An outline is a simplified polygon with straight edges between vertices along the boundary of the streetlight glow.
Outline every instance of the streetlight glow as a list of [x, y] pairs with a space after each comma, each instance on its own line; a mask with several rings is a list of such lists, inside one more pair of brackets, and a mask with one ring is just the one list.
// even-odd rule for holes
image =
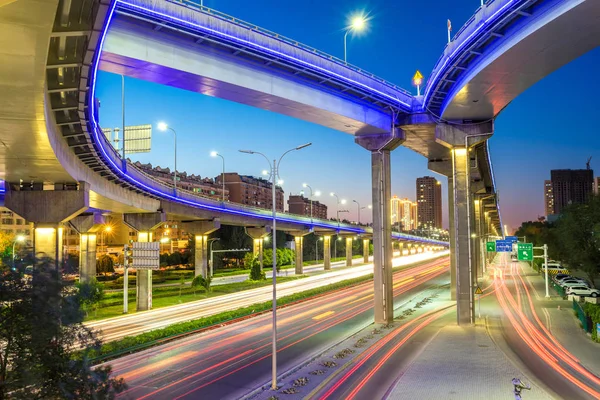
[[214, 151], [213, 151], [210, 153], [211, 157], [216, 157], [218, 156], [218, 152]]
[[357, 31], [360, 31], [364, 29], [366, 25], [366, 19], [361, 14], [360, 16], [356, 16], [352, 19], [351, 28]]
[[160, 122], [157, 124], [157, 128], [161, 131], [166, 131], [168, 129], [168, 125], [164, 122]]
[[16, 235], [15, 241], [20, 242], [21, 242], [25, 241], [26, 237], [23, 235], [18, 235], [17, 237]]
[[319, 196], [321, 195], [321, 192], [319, 191], [317, 191], [313, 194], [318, 197]]
[[265, 176], [269, 174], [267, 170], [263, 170], [262, 173], [262, 175], [266, 175]]

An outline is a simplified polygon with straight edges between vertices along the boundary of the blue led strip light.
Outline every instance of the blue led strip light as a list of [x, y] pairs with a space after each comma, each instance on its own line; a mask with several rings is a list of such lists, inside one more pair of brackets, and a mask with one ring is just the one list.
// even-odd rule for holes
[[368, 91], [375, 93], [401, 105], [408, 111], [412, 111], [412, 105], [402, 101], [397, 98], [368, 86], [364, 84], [308, 62], [258, 44], [203, 26], [169, 15], [134, 4], [129, 3], [125, 0], [116, 0], [116, 2], [122, 4], [124, 8], [134, 9], [146, 15], [159, 18], [163, 20], [167, 20], [182, 25], [186, 25], [195, 29], [210, 33], [238, 43], [251, 48], [277, 56], [316, 70], [354, 85], [359, 86]]
[[[94, 60], [91, 67], [91, 78], [89, 82], [90, 88], [88, 98], [88, 104], [91, 108], [90, 116], [91, 136], [94, 142], [113, 171], [118, 173], [122, 179], [151, 193], [159, 197], [168, 199], [174, 202], [197, 208], [238, 215], [269, 220], [273, 217], [264, 215], [219, 207], [192, 201], [176, 197], [151, 187], [137, 180], [123, 171], [119, 165], [114, 162], [105, 149], [100, 138], [100, 134], [101, 130], [97, 121], [98, 111], [94, 100], [95, 96], [95, 85], [101, 52], [105, 38], [117, 4], [121, 0], [114, 0], [110, 6], [106, 21], [102, 29], [98, 47], [94, 56]], [[435, 244], [446, 244], [445, 242], [408, 235], [394, 234], [393, 237]], [[343, 227], [343, 231], [349, 231], [357, 234], [368, 233], [362, 228]], [[305, 222], [279, 216], [276, 218], [279, 221], [297, 224]], [[311, 225], [325, 228], [336, 229], [338, 225], [316, 224]]]
[[495, 19], [502, 12], [508, 7], [519, 0], [509, 0], [501, 7], [489, 17], [481, 23], [479, 25], [467, 38], [460, 43], [454, 51], [447, 57], [442, 66], [438, 71], [432, 80], [431, 79], [432, 84], [427, 86], [425, 93], [425, 98], [423, 104], [427, 104], [429, 101], [429, 99], [432, 88], [436, 87], [438, 83], [438, 78], [445, 69], [447, 64], [454, 59], [454, 56], [466, 46], [476, 34], [480, 33], [483, 28], [487, 28], [490, 24], [491, 25], [497, 21], [489, 22]]

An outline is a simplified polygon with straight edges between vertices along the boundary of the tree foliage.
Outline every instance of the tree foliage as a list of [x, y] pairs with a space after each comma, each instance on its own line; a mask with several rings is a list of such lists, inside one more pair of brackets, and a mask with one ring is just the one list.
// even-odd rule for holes
[[4, 231], [0, 231], [0, 258], [4, 259], [7, 258], [12, 257], [12, 247], [15, 239], [15, 235], [13, 233], [9, 233]]
[[97, 273], [113, 273], [114, 271], [114, 262], [113, 258], [108, 255], [104, 254], [106, 255], [103, 255], [98, 258], [96, 263]]
[[[37, 263], [31, 281], [22, 278], [21, 270], [0, 275], [0, 342], [2, 346], [0, 353], [0, 399], [7, 398], [9, 393], [11, 398], [22, 399], [111, 399], [125, 388], [123, 380], [111, 378], [111, 368], [107, 366], [92, 368], [87, 356], [92, 349], [99, 349], [100, 342], [92, 330], [82, 325], [83, 315], [81, 307], [84, 300], [80, 291], [65, 287], [49, 263]], [[74, 344], [83, 349], [76, 358]]]
[[80, 282], [76, 284], [79, 294], [80, 301], [84, 311], [88, 314], [90, 310], [96, 311], [98, 305], [105, 295], [104, 290], [104, 286], [100, 283], [94, 278], [88, 283], [82, 283]]

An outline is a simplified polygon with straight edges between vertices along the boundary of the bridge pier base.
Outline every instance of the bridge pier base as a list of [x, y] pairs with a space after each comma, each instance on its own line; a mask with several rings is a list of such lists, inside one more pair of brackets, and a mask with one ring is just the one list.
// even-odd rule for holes
[[259, 261], [261, 272], [264, 266], [263, 259], [263, 252], [264, 238], [270, 234], [271, 230], [271, 226], [265, 226], [263, 227], [247, 227], [246, 232], [253, 240], [253, 253], [256, 258], [257, 256]]
[[105, 223], [105, 218], [99, 213], [83, 214], [76, 217], [69, 221], [70, 226], [79, 233], [80, 237], [79, 266], [79, 283], [89, 283], [96, 275], [96, 262], [97, 232], [101, 225]]
[[369, 262], [370, 239], [363, 239], [363, 262], [366, 264], [370, 263]]
[[[158, 213], [145, 213], [123, 214], [123, 223], [138, 233], [138, 242], [153, 242], [153, 231], [166, 221], [166, 213], [156, 212]], [[136, 272], [136, 307], [137, 311], [143, 311], [152, 309], [152, 270], [148, 269], [138, 269]]]
[[355, 142], [371, 152], [372, 194], [373, 216], [373, 243], [374, 249], [373, 253], [374, 271], [374, 323], [390, 323], [393, 319], [393, 286], [392, 263], [393, 256], [391, 234], [391, 177], [390, 152], [401, 144], [405, 138], [403, 131], [392, 126], [390, 132], [378, 135], [355, 136]]
[[435, 140], [449, 149], [448, 156], [443, 160], [429, 160], [429, 167], [432, 171], [437, 172], [448, 177], [448, 194], [450, 213], [450, 233], [451, 257], [454, 261], [456, 274], [455, 276], [456, 288], [455, 296], [457, 304], [457, 324], [462, 325], [473, 324], [475, 320], [474, 299], [474, 264], [472, 257], [472, 251], [473, 241], [471, 237], [472, 229], [472, 220], [471, 159], [470, 150], [472, 146], [488, 139], [493, 131], [493, 123], [485, 123], [478, 125], [469, 125], [465, 126], [441, 124], [435, 125]]
[[330, 235], [324, 235], [323, 238], [323, 256], [324, 270], [331, 270], [331, 240], [332, 236]]
[[352, 266], [353, 264], [353, 256], [352, 252], [353, 248], [353, 238], [351, 237], [346, 237], [346, 266]]
[[[193, 235], [194, 235], [195, 251], [194, 263], [195, 269], [194, 277], [201, 275], [205, 279], [209, 276], [208, 265], [208, 235], [220, 228], [220, 220], [216, 219], [212, 221], [192, 221], [188, 222], [186, 221], [182, 222], [183, 229]], [[210, 267], [210, 277], [213, 274], [212, 265]]]

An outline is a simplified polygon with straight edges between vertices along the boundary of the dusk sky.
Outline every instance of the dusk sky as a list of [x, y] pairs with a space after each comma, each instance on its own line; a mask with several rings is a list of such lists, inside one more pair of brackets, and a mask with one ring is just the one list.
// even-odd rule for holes
[[[351, 203], [354, 198], [364, 206], [371, 204], [370, 154], [354, 143], [353, 136], [297, 119], [227, 101], [152, 83], [126, 78], [126, 125], [133, 125], [165, 121], [178, 132], [178, 170], [213, 178], [221, 172], [221, 160], [209, 157], [214, 149], [225, 156], [227, 172], [256, 175], [268, 167], [262, 157], [239, 153], [237, 149], [249, 149], [263, 152], [270, 158], [278, 157], [288, 149], [307, 142], [314, 142], [311, 147], [289, 154], [282, 164], [280, 173], [286, 195], [300, 192], [304, 181], [324, 194], [318, 199], [328, 205], [330, 217], [335, 215], [335, 199], [328, 195], [332, 190]], [[352, 0], [304, 1], [260, 0], [205, 0], [203, 4], [342, 58], [344, 29], [353, 14], [363, 12], [369, 16], [369, 30], [357, 36], [348, 35], [348, 62], [416, 93], [411, 84], [411, 76], [418, 68], [427, 80], [446, 43], [446, 20], [450, 19], [456, 32], [479, 6], [479, 0], [431, 0], [427, 2], [396, 0], [356, 1]], [[497, 118], [495, 134], [489, 141], [504, 223], [511, 227], [544, 214], [543, 181], [550, 178], [550, 169], [583, 168], [588, 157], [593, 156], [591, 164], [600, 175], [600, 129], [597, 122], [598, 102], [595, 96], [600, 90], [600, 49], [596, 49], [539, 82], [511, 103]], [[426, 175], [435, 176], [442, 181], [444, 204], [443, 221], [447, 228], [446, 178], [428, 170], [426, 158], [401, 147], [392, 153], [392, 194], [415, 199], [415, 178]], [[97, 96], [101, 99], [100, 122], [103, 127], [121, 126], [121, 80], [118, 75], [99, 73]], [[132, 155], [131, 159], [173, 168], [173, 134], [153, 130], [152, 153]], [[356, 204], [348, 204], [349, 219], [356, 220]], [[360, 221], [371, 221], [365, 209]]]

